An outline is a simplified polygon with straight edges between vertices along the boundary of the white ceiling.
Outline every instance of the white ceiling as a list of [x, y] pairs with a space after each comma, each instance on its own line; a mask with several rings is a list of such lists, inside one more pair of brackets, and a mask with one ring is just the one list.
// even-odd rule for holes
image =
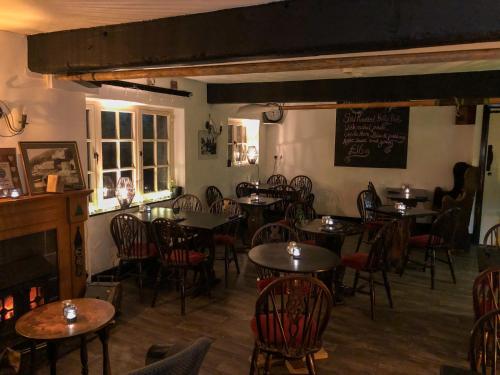
[[154, 19], [189, 14], [200, 13], [232, 8], [268, 3], [277, 0], [129, 0], [0, 0], [0, 30], [9, 31], [24, 34], [31, 34], [114, 24]]

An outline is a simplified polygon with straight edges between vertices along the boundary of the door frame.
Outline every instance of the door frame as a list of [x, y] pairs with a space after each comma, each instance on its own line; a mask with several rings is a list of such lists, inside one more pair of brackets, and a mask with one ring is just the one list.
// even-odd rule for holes
[[500, 105], [484, 105], [483, 112], [481, 135], [479, 162], [480, 175], [479, 186], [476, 195], [474, 211], [474, 221], [472, 239], [472, 244], [478, 244], [480, 240], [481, 221], [484, 191], [484, 187], [486, 172], [488, 141], [491, 114], [496, 113], [500, 113]]

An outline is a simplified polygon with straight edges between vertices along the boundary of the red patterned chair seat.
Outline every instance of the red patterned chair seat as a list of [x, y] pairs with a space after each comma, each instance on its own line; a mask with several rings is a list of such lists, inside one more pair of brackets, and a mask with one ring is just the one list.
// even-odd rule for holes
[[[270, 344], [278, 344], [283, 343], [283, 335], [281, 332], [277, 318], [273, 315], [268, 315], [262, 314], [259, 316], [261, 329], [263, 336], [263, 342]], [[294, 322], [286, 315], [281, 318], [286, 342], [293, 345], [297, 345], [302, 343], [304, 332], [304, 316], [301, 316], [298, 320]], [[316, 336], [317, 325], [314, 320], [310, 322], [310, 327], [307, 333], [309, 338], [311, 339]], [[251, 323], [251, 328], [255, 338], [260, 340], [257, 326], [257, 322], [255, 317], [253, 317]]]
[[368, 259], [369, 253], [358, 252], [353, 254], [347, 255], [342, 257], [341, 261], [343, 266], [347, 267], [360, 271], [364, 269], [366, 265]]
[[[170, 253], [169, 263], [179, 265], [186, 264], [195, 265], [199, 264], [207, 258], [207, 255], [203, 254], [203, 253], [191, 250], [173, 250], [171, 254]], [[187, 257], [188, 263], [186, 263], [186, 252], [188, 253]]]
[[214, 241], [216, 245], [234, 246], [236, 241], [236, 239], [235, 237], [228, 234], [215, 234], [214, 237]]
[[257, 279], [256, 284], [257, 289], [259, 293], [268, 285], [272, 282], [278, 278], [276, 277], [268, 277], [270, 278]]
[[[408, 246], [412, 248], [419, 248], [423, 249], [427, 247], [429, 242], [429, 239], [430, 235], [428, 234], [422, 234], [424, 235], [413, 236], [409, 238]], [[442, 238], [441, 240], [438, 242], [442, 242]]]

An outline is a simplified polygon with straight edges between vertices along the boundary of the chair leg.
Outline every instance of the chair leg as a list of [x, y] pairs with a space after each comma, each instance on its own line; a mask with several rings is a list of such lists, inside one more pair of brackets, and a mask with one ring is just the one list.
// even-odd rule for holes
[[270, 375], [271, 365], [271, 354], [266, 354], [265, 364], [264, 373], [266, 375]]
[[308, 369], [309, 375], [316, 375], [316, 368], [313, 354], [310, 354], [306, 356], [306, 364]]
[[358, 252], [362, 242], [364, 234], [364, 232], [362, 232], [359, 236], [355, 252], [357, 253]]
[[436, 257], [436, 253], [434, 249], [432, 249], [430, 254], [431, 262], [430, 269], [431, 267], [431, 289], [435, 289], [435, 273]]
[[251, 360], [250, 369], [249, 375], [254, 375], [257, 368], [257, 363], [259, 352], [257, 345], [254, 345], [254, 348]]
[[224, 251], [225, 252], [224, 257], [224, 270], [225, 286], [227, 289], [228, 285], [228, 281], [229, 263], [229, 253], [228, 246], [225, 246]]
[[231, 246], [231, 249], [232, 253], [236, 268], [238, 276], [240, 274], [240, 270], [239, 263], [235, 246]]
[[374, 281], [372, 273], [370, 273], [369, 276], [369, 283], [370, 295], [371, 313], [371, 319], [374, 320], [374, 315], [375, 297], [375, 288]]
[[393, 308], [393, 302], [391, 292], [391, 287], [388, 279], [387, 272], [384, 270], [382, 273], [384, 284], [388, 299], [390, 308]]
[[405, 255], [402, 263], [401, 268], [399, 275], [401, 277], [402, 277], [405, 271], [410, 258], [410, 251], [408, 248], [406, 255]]
[[203, 274], [203, 277], [206, 283], [207, 290], [207, 294], [210, 299], [211, 297], [211, 285], [209, 264], [205, 263], [203, 264], [202, 265], [201, 270]]
[[160, 265], [156, 279], [155, 285], [155, 289], [151, 305], [152, 309], [153, 307], [154, 309], [155, 305], [159, 291], [159, 290], [161, 283], [163, 267]]
[[354, 296], [356, 292], [359, 279], [360, 273], [359, 271], [356, 271], [354, 278], [353, 287], [352, 295]]
[[448, 265], [449, 265], [450, 270], [452, 278], [454, 284], [456, 284], [456, 278], [454, 269], [452, 256], [451, 254], [451, 250], [447, 250]]
[[118, 265], [116, 269], [115, 276], [116, 281], [119, 281], [121, 276], [122, 262], [123, 264], [122, 260], [119, 260], [119, 261]]
[[142, 261], [140, 261], [136, 264], [138, 264], [138, 274], [139, 290], [139, 294], [141, 302], [142, 302], [143, 298], [143, 284]]
[[181, 298], [181, 314], [184, 315], [185, 315], [185, 309], [186, 305], [185, 300], [185, 283], [186, 273], [186, 269], [183, 269], [181, 272], [180, 286]]

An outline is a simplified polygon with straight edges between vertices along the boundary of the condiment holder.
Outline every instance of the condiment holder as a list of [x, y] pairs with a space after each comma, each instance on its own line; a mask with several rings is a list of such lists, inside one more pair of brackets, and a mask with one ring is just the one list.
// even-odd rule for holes
[[299, 259], [301, 256], [301, 249], [295, 241], [289, 241], [287, 245], [287, 253], [295, 259]]

